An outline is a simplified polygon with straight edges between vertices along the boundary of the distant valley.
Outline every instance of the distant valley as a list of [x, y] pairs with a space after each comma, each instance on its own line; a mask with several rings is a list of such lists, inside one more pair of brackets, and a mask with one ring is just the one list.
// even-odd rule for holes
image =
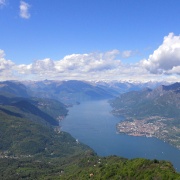
[[36, 97], [49, 98], [58, 100], [66, 104], [71, 103], [81, 102], [90, 100], [94, 100], [111, 99], [117, 96], [121, 93], [128, 92], [134, 90], [140, 90], [146, 87], [148, 87], [152, 88], [157, 86], [161, 83], [156, 82], [156, 83], [151, 82], [145, 83], [135, 83], [115, 81], [110, 82], [96, 81], [98, 82], [92, 81], [79, 81], [75, 80], [63, 81], [54, 81], [46, 80], [44, 81], [36, 81], [38, 82], [30, 81], [26, 81], [22, 82], [26, 87], [28, 90], [28, 94], [31, 96]]

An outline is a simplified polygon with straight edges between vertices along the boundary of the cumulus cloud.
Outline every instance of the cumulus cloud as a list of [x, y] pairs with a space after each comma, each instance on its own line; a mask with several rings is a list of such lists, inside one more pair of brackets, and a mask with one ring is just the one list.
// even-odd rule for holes
[[5, 55], [4, 51], [0, 49], [0, 59], [4, 57]]
[[0, 71], [6, 70], [14, 65], [14, 63], [12, 61], [8, 60], [7, 60], [4, 58], [5, 54], [3, 50], [0, 50]]
[[127, 64], [123, 64], [120, 60], [116, 59], [116, 58], [119, 53], [118, 49], [102, 53], [77, 54], [68, 55], [58, 61], [54, 61], [48, 58], [42, 60], [38, 60], [28, 65], [20, 65], [16, 68], [19, 74], [23, 74], [23, 77], [27, 76], [32, 77], [36, 80], [52, 79], [59, 80], [67, 80], [71, 79], [82, 80], [132, 80], [139, 81], [154, 80], [157, 76], [149, 74], [147, 70], [141, 67], [136, 64], [132, 65]]
[[85, 72], [85, 73], [96, 72], [104, 70], [111, 69], [121, 64], [121, 62], [119, 61], [114, 61], [115, 56], [119, 53], [118, 52], [117, 50], [113, 50], [105, 53], [99, 53], [81, 54], [74, 54], [66, 56], [61, 60], [56, 62], [55, 61], [55, 66], [58, 71], [61, 72], [65, 70], [66, 71], [77, 71], [82, 73]]
[[10, 60], [7, 60], [3, 57], [5, 57], [5, 55], [4, 51], [0, 49], [0, 80], [4, 80], [11, 79], [13, 76], [13, 68], [15, 64]]
[[[146, 59], [142, 60], [137, 63], [130, 63], [132, 64], [125, 63], [117, 58], [123, 54], [118, 50], [114, 50], [106, 52], [98, 52], [83, 54], [74, 54], [68, 55], [61, 59], [55, 61], [49, 58], [34, 61], [30, 64], [22, 64], [18, 65], [14, 64], [11, 60], [6, 60], [4, 51], [0, 49], [0, 80], [5, 80], [9, 79], [18, 80], [42, 80], [46, 79], [55, 80], [68, 80], [72, 79], [81, 80], [120, 80], [127, 81], [125, 80], [136, 81], [162, 81], [166, 80], [171, 81], [178, 81], [180, 73], [180, 37], [171, 33], [165, 37], [163, 42], [161, 46], [156, 50], [154, 52], [146, 61]], [[124, 52], [125, 57], [128, 57], [132, 55], [133, 51]]]
[[28, 65], [23, 64], [19, 65], [16, 67], [17, 71], [21, 74], [35, 75], [41, 78], [47, 79], [51, 78], [51, 79], [55, 78], [76, 79], [91, 78], [95, 77], [103, 72], [113, 69], [118, 68], [116, 67], [121, 66], [121, 61], [119, 60], [114, 60], [114, 59], [119, 52], [117, 50], [114, 50], [103, 53], [99, 53], [79, 54], [74, 54], [65, 56], [64, 58], [57, 61], [54, 61], [49, 58], [44, 59], [42, 60], [38, 60]]
[[19, 5], [20, 11], [20, 17], [25, 19], [29, 19], [30, 18], [30, 14], [29, 11], [30, 5], [27, 3], [23, 1], [20, 1], [20, 7]]
[[151, 55], [149, 57], [147, 60], [145, 59], [140, 62], [141, 66], [145, 68], [150, 72], [156, 74], [168, 74], [178, 73], [179, 75], [180, 65], [180, 36], [176, 36], [172, 33], [168, 34], [170, 35], [164, 37], [164, 41], [163, 41], [162, 45], [160, 45], [158, 49], [154, 51], [155, 52]]
[[128, 58], [132, 56], [133, 52], [134, 51], [128, 50], [122, 52], [122, 57], [124, 58]]
[[138, 51], [129, 50], [125, 50], [125, 51], [120, 52], [120, 56], [124, 59], [126, 59], [134, 56], [138, 54]]
[[59, 80], [68, 80], [72, 79], [81, 80], [134, 80], [140, 80], [144, 81], [146, 79], [154, 79], [153, 75], [148, 77], [147, 74], [148, 71], [142, 68], [137, 65], [133, 65], [123, 64], [120, 60], [116, 59], [119, 53], [118, 49], [102, 53], [100, 52], [85, 54], [72, 54], [66, 56], [62, 59], [55, 61], [49, 58], [46, 58], [41, 60], [37, 60], [30, 64], [22, 64], [18, 65], [14, 64], [11, 60], [6, 60], [4, 51], [0, 49], [0, 80], [5, 80], [9, 79], [18, 80], [28, 80], [26, 79], [35, 80], [42, 80], [46, 79]]
[[53, 73], [54, 69], [54, 62], [49, 58], [47, 58], [43, 60], [38, 60], [33, 63], [31, 67], [31, 72], [33, 73], [37, 73], [42, 72], [47, 73], [52, 71]]

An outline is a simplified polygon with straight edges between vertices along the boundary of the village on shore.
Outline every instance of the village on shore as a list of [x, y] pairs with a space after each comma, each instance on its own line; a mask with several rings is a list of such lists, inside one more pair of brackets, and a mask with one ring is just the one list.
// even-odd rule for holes
[[180, 138], [178, 138], [175, 142], [174, 138], [170, 137], [169, 135], [169, 131], [180, 132], [180, 129], [175, 126], [173, 126], [170, 130], [168, 127], [166, 122], [168, 121], [172, 121], [174, 119], [172, 118], [168, 118], [157, 116], [151, 116], [143, 119], [136, 119], [128, 118], [124, 121], [119, 122], [116, 127], [117, 131], [117, 133], [122, 133], [133, 136], [134, 136], [155, 137], [174, 145], [179, 149], [180, 149], [180, 143], [179, 145]]

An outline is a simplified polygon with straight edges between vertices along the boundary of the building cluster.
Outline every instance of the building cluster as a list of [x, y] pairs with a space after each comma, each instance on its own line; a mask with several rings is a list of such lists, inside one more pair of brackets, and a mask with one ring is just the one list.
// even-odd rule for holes
[[128, 120], [121, 122], [117, 124], [117, 129], [118, 133], [124, 133], [129, 135], [136, 136], [156, 137], [160, 132], [165, 126], [164, 122], [163, 124], [164, 119], [160, 117], [157, 116], [157, 117], [152, 116], [144, 119], [139, 120], [137, 119], [132, 120]]

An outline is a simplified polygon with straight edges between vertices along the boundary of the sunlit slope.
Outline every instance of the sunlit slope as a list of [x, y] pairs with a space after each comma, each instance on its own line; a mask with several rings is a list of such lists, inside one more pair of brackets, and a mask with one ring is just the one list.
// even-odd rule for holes
[[[45, 100], [38, 99], [34, 100], [21, 98], [9, 98], [0, 96], [0, 131], [1, 137], [0, 135], [1, 141], [0, 146], [1, 150], [6, 151], [6, 150], [13, 154], [23, 154], [28, 155], [26, 154], [47, 153], [51, 153], [53, 152], [52, 148], [62, 153], [57, 146], [61, 147], [62, 141], [58, 141], [58, 138], [63, 138], [70, 135], [61, 133], [59, 134], [54, 132], [54, 126], [58, 128], [59, 123], [57, 118], [60, 116], [66, 116], [67, 112], [66, 108], [63, 104], [53, 100]], [[76, 144], [77, 144], [73, 138], [69, 138]], [[56, 139], [55, 144], [53, 144], [54, 138]], [[55, 114], [52, 117], [51, 114]], [[65, 149], [64, 152], [68, 152]], [[44, 111], [47, 109], [47, 112]]]

